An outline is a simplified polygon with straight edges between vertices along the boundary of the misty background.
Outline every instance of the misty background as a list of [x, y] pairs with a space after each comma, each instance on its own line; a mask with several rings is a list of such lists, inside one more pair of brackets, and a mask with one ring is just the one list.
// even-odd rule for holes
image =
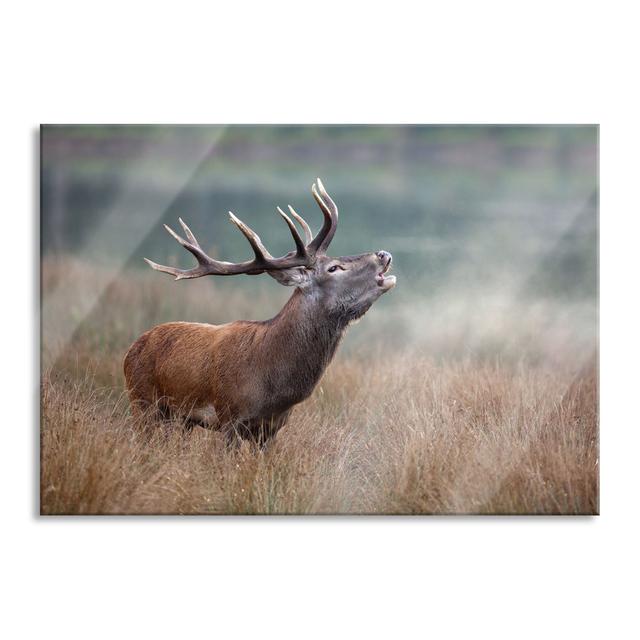
[[[398, 283], [351, 332], [344, 346], [352, 351], [372, 344], [421, 350], [437, 355], [528, 356], [562, 359], [567, 352], [590, 358], [597, 346], [598, 127], [594, 126], [46, 126], [41, 128], [41, 235], [43, 264], [64, 257], [73, 257], [68, 275], [43, 288], [43, 346], [62, 350], [89, 315], [99, 309], [108, 284], [149, 269], [142, 258], [189, 268], [196, 261], [163, 230], [163, 222], [180, 231], [178, 215], [187, 222], [206, 251], [218, 260], [241, 261], [253, 256], [247, 241], [227, 219], [230, 210], [255, 230], [273, 255], [281, 255], [294, 248], [290, 234], [274, 208], [291, 204], [317, 231], [323, 218], [309, 190], [318, 175], [340, 209], [340, 225], [328, 253], [339, 256], [383, 249], [392, 252]], [[291, 292], [267, 276], [212, 277], [174, 283], [169, 276], [154, 274], [176, 307], [175, 319], [211, 322], [267, 318], [276, 313]], [[211, 317], [181, 317], [180, 300], [186, 287], [199, 291], [211, 304]], [[224, 312], [228, 299], [242, 291], [256, 302], [243, 318]], [[101, 277], [92, 282], [82, 263], [100, 269]]]

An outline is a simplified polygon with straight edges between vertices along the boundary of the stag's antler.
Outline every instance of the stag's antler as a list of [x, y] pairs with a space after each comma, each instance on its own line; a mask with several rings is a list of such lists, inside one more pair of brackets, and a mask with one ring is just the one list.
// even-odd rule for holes
[[312, 184], [312, 193], [316, 201], [320, 207], [324, 215], [324, 223], [322, 228], [315, 238], [308, 244], [308, 249], [317, 254], [321, 253], [325, 253], [336, 231], [338, 222], [338, 208], [325, 189], [322, 182], [318, 177], [317, 186]]
[[273, 270], [279, 270], [303, 266], [308, 267], [313, 265], [317, 256], [326, 251], [336, 231], [338, 219], [338, 211], [337, 207], [326, 191], [319, 177], [316, 184], [312, 185], [312, 192], [324, 215], [324, 224], [314, 239], [309, 224], [289, 205], [290, 213], [303, 229], [305, 236], [304, 243], [291, 219], [278, 207], [278, 211], [288, 225], [297, 249], [279, 258], [274, 258], [264, 246], [256, 233], [229, 211], [231, 221], [237, 226], [250, 243], [255, 255], [253, 260], [237, 263], [214, 260], [203, 251], [196, 238], [187, 225], [179, 218], [187, 240], [178, 235], [168, 226], [164, 225], [166, 229], [179, 243], [196, 257], [199, 266], [188, 270], [184, 270], [158, 264], [146, 258], [144, 259], [153, 269], [174, 275], [176, 280], [201, 277], [207, 275], [230, 275], [247, 274], [254, 275]]

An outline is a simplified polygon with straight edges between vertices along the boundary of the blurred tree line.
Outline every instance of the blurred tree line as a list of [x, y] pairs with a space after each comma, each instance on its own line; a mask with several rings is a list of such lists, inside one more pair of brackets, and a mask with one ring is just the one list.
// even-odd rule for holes
[[[246, 241], [226, 220], [230, 209], [254, 228], [274, 253], [290, 250], [290, 237], [274, 212], [275, 206], [291, 204], [317, 228], [322, 218], [308, 192], [312, 181], [320, 175], [341, 208], [340, 229], [331, 248], [335, 256], [383, 248], [395, 253], [397, 273], [407, 276], [421, 292], [432, 292], [443, 286], [465, 288], [511, 276], [527, 291], [541, 295], [595, 298], [597, 283], [597, 126], [54, 126], [41, 129], [41, 233], [43, 254], [80, 252], [90, 239], [99, 259], [109, 261], [115, 241], [113, 234], [103, 233], [103, 221], [119, 209], [124, 233], [140, 233], [138, 248], [130, 258], [129, 267], [143, 267], [142, 256], [188, 264], [190, 259], [165, 233], [160, 223], [172, 224], [182, 215], [208, 249], [223, 259], [238, 260], [249, 256]], [[135, 228], [138, 213], [161, 194], [167, 204], [144, 229]], [[175, 176], [190, 163], [194, 164], [187, 181], [176, 181]]]

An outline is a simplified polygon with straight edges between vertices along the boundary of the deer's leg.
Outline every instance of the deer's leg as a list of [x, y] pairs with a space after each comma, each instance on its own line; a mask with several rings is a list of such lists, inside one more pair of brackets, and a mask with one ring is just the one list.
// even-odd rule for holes
[[153, 428], [163, 423], [166, 418], [166, 414], [162, 405], [156, 401], [130, 392], [129, 394], [131, 411], [134, 422], [137, 427], [144, 430]]
[[193, 426], [200, 426], [209, 429], [216, 429], [220, 424], [219, 418], [213, 405], [204, 406], [192, 409], [185, 418], [185, 424]]
[[126, 369], [125, 369], [127, 388], [132, 415], [137, 426], [146, 429], [158, 426], [170, 418], [170, 413], [166, 398], [159, 397], [154, 386], [148, 378], [140, 376], [139, 380], [134, 384]]
[[281, 413], [273, 415], [267, 418], [256, 419], [248, 422], [246, 429], [247, 433], [246, 438], [252, 441], [262, 448], [265, 448], [280, 429], [285, 425], [290, 414], [291, 410], [288, 410]]

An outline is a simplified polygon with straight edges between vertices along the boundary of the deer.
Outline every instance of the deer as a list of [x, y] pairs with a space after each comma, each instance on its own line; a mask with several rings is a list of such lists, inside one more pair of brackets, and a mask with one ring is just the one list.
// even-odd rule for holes
[[[217, 325], [189, 322], [170, 322], [156, 326], [140, 336], [130, 347], [124, 359], [124, 373], [132, 411], [137, 415], [150, 414], [161, 422], [171, 415], [178, 416], [183, 423], [221, 431], [228, 437], [266, 443], [285, 425], [294, 406], [309, 398], [332, 359], [348, 326], [363, 316], [377, 299], [396, 285], [396, 276], [388, 275], [393, 256], [385, 250], [342, 257], [331, 257], [326, 254], [338, 226], [338, 209], [319, 177], [310, 190], [323, 215], [323, 225], [315, 237], [307, 223], [289, 204], [290, 217], [278, 206], [277, 211], [287, 224], [296, 248], [281, 257], [273, 258], [258, 235], [231, 212], [230, 219], [247, 239], [254, 253], [253, 259], [236, 263], [215, 260], [207, 255], [188, 226], [179, 218], [185, 237], [179, 235], [165, 224], [166, 231], [197, 260], [198, 265], [188, 270], [161, 265], [144, 258], [152, 269], [172, 275], [176, 281], [211, 276], [257, 275], [266, 273], [282, 285], [293, 287], [293, 294], [276, 316], [264, 321], [238, 321]], [[303, 241], [292, 218], [299, 224], [305, 236]]]

